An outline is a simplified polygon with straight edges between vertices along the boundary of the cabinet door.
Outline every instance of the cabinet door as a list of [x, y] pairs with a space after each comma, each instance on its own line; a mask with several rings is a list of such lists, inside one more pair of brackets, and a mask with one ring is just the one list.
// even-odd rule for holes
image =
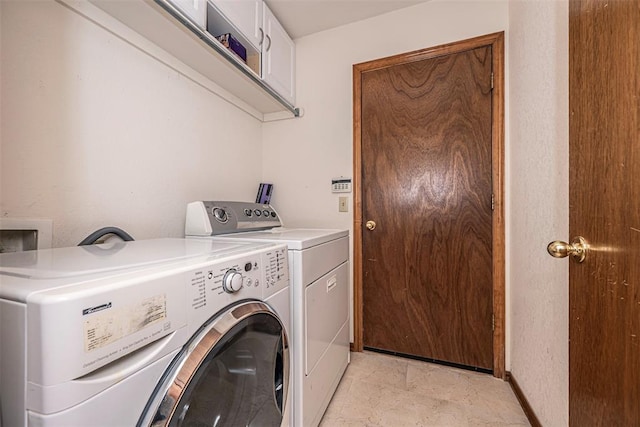
[[170, 2], [184, 13], [188, 17], [202, 29], [204, 29], [206, 25], [206, 0], [170, 0]]
[[295, 44], [278, 21], [265, 3], [264, 8], [264, 24], [265, 38], [262, 48], [263, 55], [262, 62], [262, 77], [264, 81], [287, 100], [293, 104], [295, 101]]
[[212, 2], [216, 7], [225, 17], [229, 21], [253, 44], [256, 49], [260, 50], [260, 46], [264, 35], [262, 30], [263, 14], [263, 0], [213, 0]]

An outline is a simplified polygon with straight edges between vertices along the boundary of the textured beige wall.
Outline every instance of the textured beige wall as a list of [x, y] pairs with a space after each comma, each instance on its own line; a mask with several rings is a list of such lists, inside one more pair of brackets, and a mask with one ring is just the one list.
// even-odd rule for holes
[[566, 426], [568, 422], [568, 261], [554, 259], [546, 254], [546, 244], [551, 240], [568, 238], [568, 9], [567, 1], [515, 1], [510, 3], [510, 36], [509, 40], [510, 74], [510, 132], [509, 191], [511, 208], [508, 251], [509, 255], [511, 346], [511, 370], [542, 424], [547, 427]]

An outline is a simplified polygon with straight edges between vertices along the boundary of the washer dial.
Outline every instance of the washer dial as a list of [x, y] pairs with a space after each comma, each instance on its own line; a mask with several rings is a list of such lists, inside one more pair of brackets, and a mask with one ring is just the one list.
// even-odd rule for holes
[[238, 291], [242, 288], [243, 284], [243, 278], [242, 274], [235, 269], [229, 269], [225, 274], [223, 280], [223, 288], [225, 292], [230, 293], [234, 293]]

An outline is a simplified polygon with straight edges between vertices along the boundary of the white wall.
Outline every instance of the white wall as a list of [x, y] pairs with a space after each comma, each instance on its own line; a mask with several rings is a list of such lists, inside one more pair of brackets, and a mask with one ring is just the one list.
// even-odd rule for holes
[[434, 1], [408, 8], [301, 38], [296, 40], [297, 70], [297, 104], [306, 110], [304, 117], [291, 121], [265, 123], [263, 129], [264, 146], [263, 167], [265, 180], [275, 183], [273, 201], [289, 225], [350, 229], [353, 237], [352, 223], [353, 219], [352, 194], [349, 194], [349, 213], [338, 213], [338, 195], [330, 192], [331, 177], [352, 176], [352, 142], [353, 134], [352, 115], [352, 68], [353, 64], [491, 33], [508, 30], [508, 4], [503, 1]]
[[7, 217], [37, 217], [53, 219], [53, 246], [74, 245], [95, 229], [109, 225], [121, 227], [138, 239], [183, 235], [185, 205], [189, 201], [203, 199], [253, 199], [262, 175], [261, 122], [212, 94], [208, 89], [136, 47], [131, 41], [125, 41], [63, 5], [52, 1], [9, 1], [1, 0], [1, 47], [1, 136], [0, 215]]
[[552, 259], [544, 250], [549, 241], [568, 238], [568, 9], [566, 0], [558, 1], [515, 1], [510, 3], [510, 127], [509, 189], [511, 208], [509, 235], [509, 277], [511, 296], [511, 371], [543, 426], [566, 426], [568, 422], [568, 261]]

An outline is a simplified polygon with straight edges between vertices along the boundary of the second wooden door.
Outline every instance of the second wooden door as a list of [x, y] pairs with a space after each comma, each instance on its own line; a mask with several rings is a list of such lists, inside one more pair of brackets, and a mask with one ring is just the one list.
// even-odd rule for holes
[[570, 0], [569, 5], [569, 97], [570, 101], [569, 130], [570, 167], [569, 172], [569, 225], [571, 237], [583, 236], [589, 246], [583, 263], [569, 262], [569, 423], [571, 427], [594, 426], [640, 426], [640, 266], [639, 260], [640, 242], [640, 75], [640, 2], [636, 0], [605, 2], [594, 0]]

